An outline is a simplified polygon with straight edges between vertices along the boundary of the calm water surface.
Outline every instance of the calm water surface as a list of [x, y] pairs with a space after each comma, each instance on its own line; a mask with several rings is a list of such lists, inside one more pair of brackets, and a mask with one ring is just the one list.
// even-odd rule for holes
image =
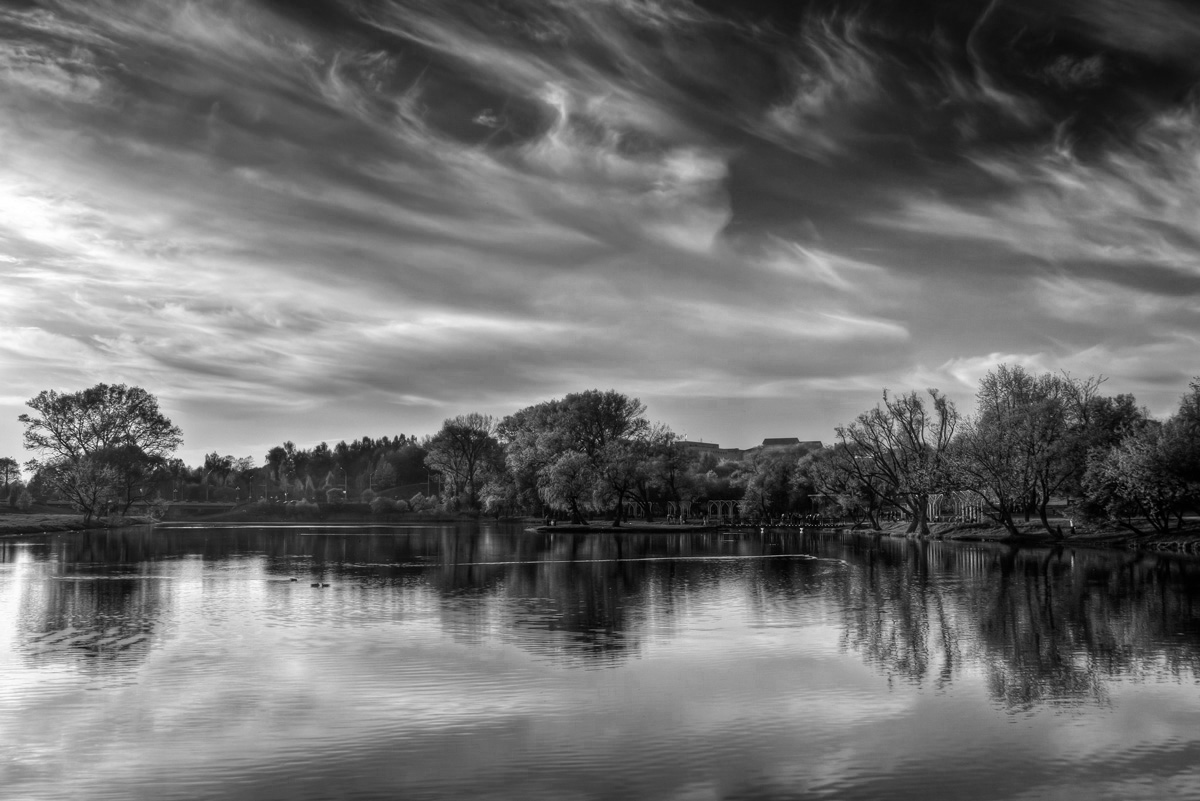
[[0, 797], [7, 799], [928, 799], [1073, 799], [1200, 798], [1200, 561], [1100, 551], [913, 542], [860, 535], [537, 535], [512, 526], [397, 528], [159, 528], [0, 541]]

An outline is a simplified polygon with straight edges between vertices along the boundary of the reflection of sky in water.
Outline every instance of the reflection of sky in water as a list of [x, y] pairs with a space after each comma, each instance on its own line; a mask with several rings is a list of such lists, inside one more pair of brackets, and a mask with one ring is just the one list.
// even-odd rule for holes
[[[320, 541], [279, 532], [114, 534], [82, 546], [59, 537], [33, 546], [0, 545], [0, 742], [10, 744], [0, 781], [20, 798], [309, 798], [344, 797], [687, 798], [1161, 797], [1200, 790], [1193, 762], [1198, 728], [1195, 616], [1189, 616], [1187, 577], [1093, 553], [1072, 560], [1012, 555], [980, 546], [908, 546], [784, 538], [765, 548], [748, 539], [726, 543], [684, 538], [665, 542], [625, 535], [621, 559], [609, 558], [614, 541], [448, 532]], [[823, 558], [785, 558], [804, 548]], [[744, 558], [755, 548], [772, 559]]]

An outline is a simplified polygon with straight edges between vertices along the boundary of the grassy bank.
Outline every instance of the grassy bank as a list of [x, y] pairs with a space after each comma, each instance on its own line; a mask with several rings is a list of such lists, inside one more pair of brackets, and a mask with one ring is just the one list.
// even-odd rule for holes
[[301, 507], [281, 504], [265, 505], [250, 503], [210, 514], [182, 516], [177, 517], [169, 514], [162, 523], [169, 525], [175, 523], [344, 523], [402, 524], [407, 523], [443, 523], [490, 520], [494, 518], [464, 512], [452, 513], [437, 511], [403, 512], [390, 511], [378, 514], [371, 512], [369, 505], [358, 503], [335, 505], [319, 504]]
[[83, 515], [53, 512], [30, 512], [28, 513], [0, 513], [0, 536], [9, 536], [56, 533], [74, 531], [102, 529], [151, 524], [154, 520], [144, 517], [128, 517], [115, 520], [103, 519], [94, 519], [85, 525]]

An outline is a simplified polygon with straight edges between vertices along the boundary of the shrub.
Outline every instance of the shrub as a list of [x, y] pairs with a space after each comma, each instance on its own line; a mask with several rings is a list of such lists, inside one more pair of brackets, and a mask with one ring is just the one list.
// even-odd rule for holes
[[362, 491], [361, 498], [363, 502], [367, 503], [371, 503], [376, 497], [376, 493], [371, 489], [369, 488]]
[[408, 504], [412, 511], [427, 511], [437, 508], [438, 502], [436, 496], [427, 497], [423, 494], [419, 492], [409, 499]]
[[317, 514], [320, 510], [319, 504], [302, 499], [300, 500], [287, 502], [284, 506], [284, 514], [290, 516], [308, 516]]
[[373, 514], [382, 514], [396, 510], [396, 503], [390, 499], [383, 497], [375, 497], [370, 503], [370, 509]]

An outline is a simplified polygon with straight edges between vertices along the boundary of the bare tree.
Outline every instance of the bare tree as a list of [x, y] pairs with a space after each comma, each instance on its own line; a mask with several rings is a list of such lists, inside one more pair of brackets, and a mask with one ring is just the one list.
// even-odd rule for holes
[[946, 486], [948, 482], [947, 454], [959, 422], [959, 416], [952, 402], [935, 389], [929, 389], [929, 405], [915, 392], [891, 398], [885, 389], [881, 404], [862, 414], [851, 425], [837, 428], [836, 433], [844, 444], [851, 446], [864, 461], [861, 468], [886, 501], [906, 510], [913, 516], [908, 533], [928, 534], [928, 500], [931, 493]]

